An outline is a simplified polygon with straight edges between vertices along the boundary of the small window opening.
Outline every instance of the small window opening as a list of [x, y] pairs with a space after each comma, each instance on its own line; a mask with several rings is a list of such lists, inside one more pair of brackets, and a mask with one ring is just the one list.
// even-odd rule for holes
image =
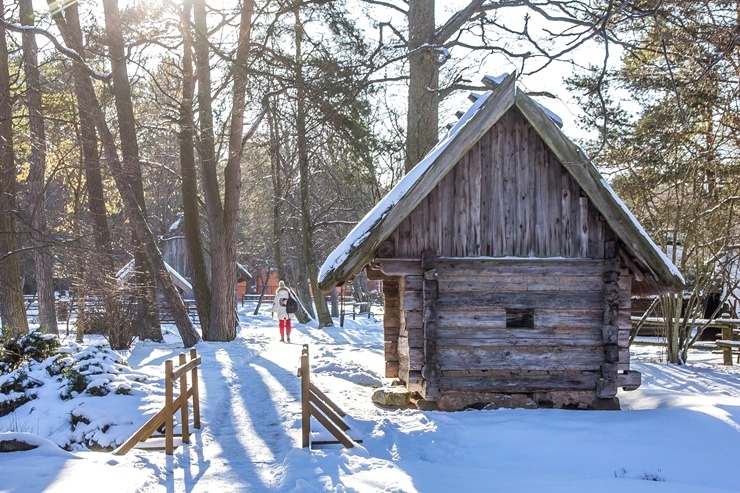
[[506, 328], [534, 328], [534, 309], [530, 308], [520, 309], [506, 308]]

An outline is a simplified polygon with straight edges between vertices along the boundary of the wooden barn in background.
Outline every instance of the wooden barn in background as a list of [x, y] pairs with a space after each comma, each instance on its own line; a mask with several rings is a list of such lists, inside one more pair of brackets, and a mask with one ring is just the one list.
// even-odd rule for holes
[[370, 278], [383, 280], [386, 377], [395, 377], [441, 409], [458, 409], [491, 401], [507, 407], [542, 406], [585, 408], [618, 408], [617, 389], [636, 389], [640, 384], [640, 374], [629, 367], [630, 296], [675, 292], [683, 288], [683, 277], [659, 250], [588, 159], [560, 130], [546, 110], [517, 88], [513, 74], [478, 99], [443, 140], [376, 205], [327, 259], [320, 272], [322, 290], [341, 285], [365, 267]]
[[[190, 284], [192, 280], [188, 256], [188, 248], [184, 232], [184, 222], [183, 213], [179, 213], [178, 218], [169, 228], [167, 233], [160, 238], [159, 244], [165, 263], [171, 271], [172, 276], [172, 269], [180, 279], [173, 279], [185, 298], [193, 298], [192, 288]], [[235, 289], [235, 298], [240, 301], [252, 279], [252, 276], [244, 265], [237, 262], [236, 267], [237, 285]], [[206, 265], [206, 272], [210, 276], [211, 263], [210, 252], [206, 234], [203, 234], [204, 246], [204, 258]]]

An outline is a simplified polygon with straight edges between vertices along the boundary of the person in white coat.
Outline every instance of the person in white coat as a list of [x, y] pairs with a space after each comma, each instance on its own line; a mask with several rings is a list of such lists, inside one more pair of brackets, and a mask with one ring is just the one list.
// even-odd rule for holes
[[272, 309], [272, 315], [273, 319], [276, 313], [277, 315], [279, 323], [280, 337], [280, 342], [286, 342], [286, 336], [287, 338], [287, 342], [290, 343], [291, 323], [291, 317], [286, 308], [286, 303], [289, 296], [289, 291], [283, 280], [280, 280], [275, 296]]

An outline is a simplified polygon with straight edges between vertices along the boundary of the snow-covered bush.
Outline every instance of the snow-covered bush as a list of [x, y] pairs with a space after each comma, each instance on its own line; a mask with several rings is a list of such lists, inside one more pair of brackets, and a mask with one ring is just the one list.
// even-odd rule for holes
[[25, 362], [31, 360], [39, 362], [51, 355], [59, 348], [59, 341], [54, 335], [33, 332], [19, 337], [3, 339], [0, 345], [0, 374], [6, 374], [18, 368]]
[[30, 362], [40, 362], [56, 352], [59, 347], [58, 339], [52, 335], [34, 332], [18, 337], [3, 340], [0, 346], [0, 416], [5, 416], [24, 404], [36, 398], [36, 394], [32, 389], [44, 384], [40, 381], [31, 377], [25, 367]]
[[[44, 413], [43, 406], [54, 406], [54, 400], [64, 402], [67, 411], [60, 416], [66, 423], [52, 431], [53, 436], [45, 436], [48, 431], [38, 430], [42, 437], [51, 439], [61, 447], [70, 450], [85, 448], [97, 450], [111, 450], [120, 444], [123, 436], [131, 432], [126, 429], [131, 426], [129, 415], [123, 418], [114, 411], [121, 405], [116, 396], [132, 394], [136, 385], [147, 381], [145, 375], [130, 368], [123, 357], [106, 346], [100, 345], [85, 347], [73, 343], [62, 347], [41, 361], [33, 359], [24, 362], [16, 369], [0, 376], [0, 417], [7, 416], [5, 426], [0, 421], [0, 431], [20, 431], [16, 430], [2, 430], [17, 422], [32, 422], [36, 413]], [[91, 397], [101, 404], [91, 405]], [[30, 402], [38, 398], [38, 402]]]

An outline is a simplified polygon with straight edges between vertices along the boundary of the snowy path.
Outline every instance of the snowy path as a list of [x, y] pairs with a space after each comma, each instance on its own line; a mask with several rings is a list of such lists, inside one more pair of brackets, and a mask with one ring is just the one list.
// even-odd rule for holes
[[[300, 382], [295, 373], [299, 361], [301, 345], [295, 344], [283, 344], [277, 341], [274, 321], [269, 320], [262, 326], [244, 328], [227, 352], [217, 345], [201, 344], [198, 348], [203, 360], [201, 370], [203, 426], [200, 433], [201, 446], [187, 448], [192, 451], [201, 449], [201, 455], [186, 457], [171, 470], [174, 490], [205, 491], [233, 491], [238, 484], [240, 491], [278, 491], [284, 471], [283, 461], [286, 455], [297, 446], [296, 441], [300, 436], [294, 428], [294, 421], [287, 420], [282, 416], [300, 416]], [[184, 454], [181, 447], [175, 455]]]
[[[296, 376], [303, 344], [308, 343], [313, 353], [313, 366], [329, 371], [333, 368], [330, 362], [351, 349], [344, 344], [353, 332], [341, 329], [321, 330], [293, 323], [292, 344], [280, 343], [276, 321], [266, 316], [249, 317], [249, 323], [242, 325], [236, 340], [229, 343], [202, 343], [196, 346], [203, 362], [199, 373], [201, 401], [202, 428], [192, 435], [193, 445], [178, 448], [173, 457], [164, 457], [158, 452], [131, 451], [141, 463], [140, 467], [155, 470], [156, 474], [136, 491], [143, 492], [161, 491], [161, 484], [166, 482], [168, 491], [209, 492], [246, 492], [285, 491], [301, 484], [309, 491], [315, 491], [307, 484], [322, 485], [320, 474], [308, 474], [305, 469], [293, 470], [297, 454], [299, 463], [310, 464], [312, 460], [310, 452], [301, 448], [300, 406], [300, 379]], [[138, 356], [142, 362], [153, 361], [160, 365], [166, 356]], [[161, 346], [153, 346], [153, 351], [161, 351]], [[172, 357], [180, 350], [173, 347]]]

